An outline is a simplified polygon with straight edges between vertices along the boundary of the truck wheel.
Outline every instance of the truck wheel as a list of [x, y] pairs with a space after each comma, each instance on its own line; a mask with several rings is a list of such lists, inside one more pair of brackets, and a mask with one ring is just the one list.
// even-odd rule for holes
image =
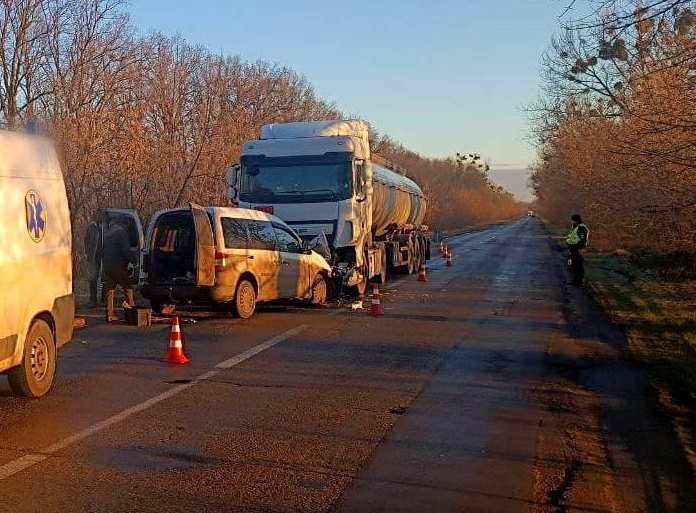
[[350, 295], [357, 298], [363, 296], [367, 290], [367, 284], [368, 280], [365, 278], [356, 285], [349, 288]]
[[324, 276], [318, 273], [313, 282], [311, 293], [311, 303], [314, 305], [322, 305], [326, 303], [328, 295], [328, 291], [327, 282]]
[[15, 367], [8, 372], [9, 383], [12, 390], [15, 394], [27, 397], [36, 398], [41, 397], [50, 391], [54, 384], [57, 364], [57, 352], [54, 338], [51, 328], [44, 320], [36, 319], [32, 324], [25, 340], [23, 358], [19, 366]]
[[237, 286], [233, 304], [233, 315], [242, 319], [248, 319], [252, 317], [255, 311], [256, 301], [256, 293], [253, 284], [247, 280], [240, 280]]

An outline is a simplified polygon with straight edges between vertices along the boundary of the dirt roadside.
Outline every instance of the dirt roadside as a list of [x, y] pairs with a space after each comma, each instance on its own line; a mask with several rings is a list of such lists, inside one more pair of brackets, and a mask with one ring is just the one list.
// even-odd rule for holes
[[[535, 512], [599, 511], [616, 512], [677, 512], [696, 511], [696, 490], [693, 469], [678, 435], [672, 416], [662, 406], [650, 383], [647, 372], [634, 357], [623, 331], [613, 323], [593, 297], [585, 291], [563, 286], [559, 293], [562, 310], [558, 333], [548, 344], [546, 357], [549, 376], [544, 387], [538, 391], [538, 400], [545, 405], [546, 414], [539, 422], [543, 424], [537, 444]], [[553, 271], [562, 285], [567, 281], [565, 262], [560, 246], [549, 239], [550, 250], [555, 254]]]

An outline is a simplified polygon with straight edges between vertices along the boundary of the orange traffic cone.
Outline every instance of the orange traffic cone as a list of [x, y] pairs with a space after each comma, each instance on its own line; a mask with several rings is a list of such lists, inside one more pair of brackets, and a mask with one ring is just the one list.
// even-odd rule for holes
[[440, 241], [439, 252], [440, 255], [444, 255], [444, 241]]
[[421, 264], [419, 270], [418, 281], [421, 282], [426, 282], [428, 281], [427, 276], [427, 269], [425, 264]]
[[374, 316], [380, 316], [384, 314], [381, 306], [380, 295], [379, 290], [376, 284], [373, 286], [373, 290], [369, 315]]
[[179, 322], [179, 318], [175, 316], [172, 318], [169, 345], [166, 358], [166, 362], [172, 364], [177, 364], [181, 365], [191, 363], [184, 353], [183, 348], [181, 333]]
[[446, 258], [446, 266], [450, 267], [451, 265], [452, 267], [452, 253], [449, 249], [448, 251], [445, 258]]

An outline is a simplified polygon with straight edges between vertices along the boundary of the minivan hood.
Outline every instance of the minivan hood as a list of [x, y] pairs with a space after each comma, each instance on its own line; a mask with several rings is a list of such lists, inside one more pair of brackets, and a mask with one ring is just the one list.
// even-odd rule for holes
[[332, 269], [324, 257], [315, 251], [312, 251], [312, 262], [318, 267], [323, 270], [328, 272], [329, 276], [331, 276]]

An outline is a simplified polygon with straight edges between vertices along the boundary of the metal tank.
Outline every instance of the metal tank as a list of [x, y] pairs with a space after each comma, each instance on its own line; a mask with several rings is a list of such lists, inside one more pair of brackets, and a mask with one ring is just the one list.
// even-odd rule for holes
[[400, 225], [409, 224], [418, 225], [422, 223], [426, 212], [426, 202], [424, 194], [418, 185], [410, 179], [373, 162], [372, 166], [373, 174], [372, 219], [373, 234], [378, 237], [384, 234], [390, 225]]

